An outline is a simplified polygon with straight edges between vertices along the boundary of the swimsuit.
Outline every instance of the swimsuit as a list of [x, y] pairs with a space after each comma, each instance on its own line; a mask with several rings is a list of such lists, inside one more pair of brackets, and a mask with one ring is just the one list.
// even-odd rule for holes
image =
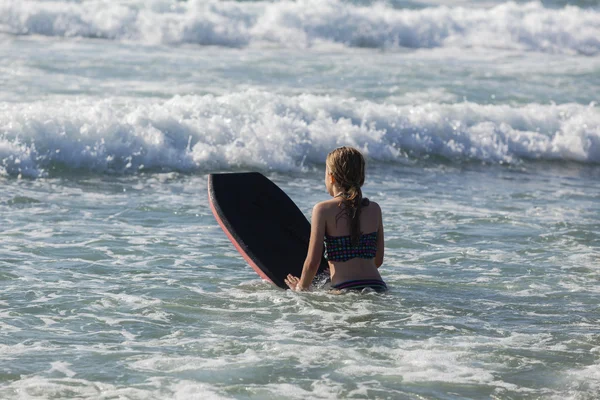
[[370, 259], [376, 257], [377, 245], [377, 231], [371, 233], [361, 235], [357, 246], [353, 246], [351, 242], [351, 236], [335, 236], [325, 235], [325, 258], [329, 261], [338, 261], [342, 262], [347, 261], [353, 258], [359, 258]]
[[384, 292], [388, 290], [387, 286], [382, 280], [376, 279], [365, 279], [361, 280], [353, 280], [340, 283], [331, 286], [332, 289], [341, 290], [353, 290], [360, 291], [364, 289], [370, 288], [379, 293]]
[[[335, 236], [325, 235], [325, 251], [324, 256], [329, 261], [335, 261], [344, 262], [354, 258], [372, 259], [376, 256], [377, 248], [377, 231], [371, 233], [361, 235], [357, 246], [353, 246], [351, 240], [351, 236]], [[332, 285], [332, 289], [343, 290], [362, 290], [369, 287], [377, 292], [382, 292], [387, 291], [387, 286], [381, 279], [362, 279], [348, 281]]]

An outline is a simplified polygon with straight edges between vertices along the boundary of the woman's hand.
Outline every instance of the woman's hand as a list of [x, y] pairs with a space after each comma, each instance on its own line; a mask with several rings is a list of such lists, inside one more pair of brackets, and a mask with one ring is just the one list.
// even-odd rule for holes
[[290, 274], [288, 274], [287, 278], [284, 279], [285, 282], [291, 290], [298, 291], [306, 290], [300, 286], [300, 279]]

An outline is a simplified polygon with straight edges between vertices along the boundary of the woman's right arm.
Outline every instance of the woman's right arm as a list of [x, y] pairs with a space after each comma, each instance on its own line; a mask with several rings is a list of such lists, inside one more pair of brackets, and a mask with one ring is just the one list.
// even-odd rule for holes
[[302, 273], [299, 281], [295, 290], [307, 290], [317, 272], [321, 262], [323, 251], [323, 239], [325, 235], [326, 225], [325, 210], [322, 203], [319, 203], [314, 206], [311, 221], [311, 231], [307, 256], [304, 263]]

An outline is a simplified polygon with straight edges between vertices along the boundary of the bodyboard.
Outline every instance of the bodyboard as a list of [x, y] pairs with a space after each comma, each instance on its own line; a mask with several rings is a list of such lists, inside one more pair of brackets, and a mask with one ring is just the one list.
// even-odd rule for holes
[[[268, 281], [281, 288], [287, 289], [284, 279], [289, 274], [300, 277], [302, 272], [303, 264], [307, 254], [310, 237], [310, 224], [302, 212], [284, 191], [263, 175], [257, 172], [239, 173], [211, 174], [208, 177], [208, 190], [210, 207], [217, 221], [225, 233], [242, 256], [261, 278]], [[322, 257], [318, 274], [327, 268], [327, 261]]]

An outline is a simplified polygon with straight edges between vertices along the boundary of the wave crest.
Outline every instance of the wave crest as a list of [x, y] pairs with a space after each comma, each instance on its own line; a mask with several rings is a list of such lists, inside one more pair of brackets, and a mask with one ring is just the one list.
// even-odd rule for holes
[[511, 2], [486, 9], [441, 6], [421, 9], [395, 9], [380, 3], [370, 7], [361, 7], [334, 0], [309, 0], [272, 2], [192, 1], [174, 4], [165, 0], [131, 5], [108, 2], [67, 3], [25, 0], [0, 5], [0, 31], [16, 35], [35, 34], [39, 35], [127, 40], [155, 44], [190, 44], [242, 47], [266, 42], [286, 47], [306, 48], [323, 42], [340, 44], [351, 47], [387, 48], [392, 47], [424, 48], [443, 47], [506, 49], [595, 55], [600, 53], [600, 10], [569, 6], [559, 9], [545, 8], [540, 2], [518, 4]]
[[531, 104], [519, 107], [504, 105], [483, 105], [467, 102], [455, 104], [430, 103], [416, 106], [384, 104], [353, 99], [309, 95], [287, 96], [255, 91], [248, 91], [221, 96], [178, 96], [169, 100], [139, 101], [123, 103], [118, 99], [69, 101], [65, 104], [42, 102], [25, 105], [9, 103], [0, 104], [0, 173], [35, 177], [46, 175], [59, 165], [61, 169], [113, 173], [134, 173], [141, 170], [172, 170], [190, 172], [243, 168], [284, 171], [301, 170], [307, 166], [321, 164], [329, 150], [341, 145], [351, 145], [362, 149], [372, 162], [405, 162], [406, 158], [425, 158], [437, 156], [452, 160], [479, 160], [492, 163], [517, 163], [523, 160], [559, 160], [600, 164], [600, 110], [594, 104], [587, 106], [576, 104], [550, 105]]

